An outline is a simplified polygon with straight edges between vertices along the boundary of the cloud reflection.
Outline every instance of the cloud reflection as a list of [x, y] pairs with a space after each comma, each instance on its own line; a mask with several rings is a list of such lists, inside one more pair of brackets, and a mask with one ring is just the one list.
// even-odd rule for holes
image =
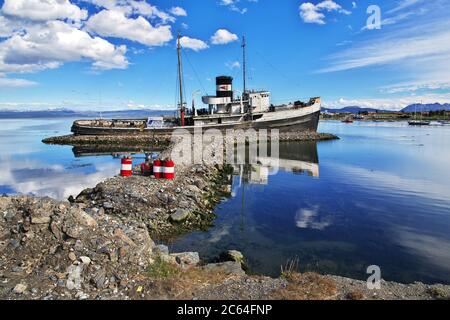
[[103, 163], [94, 165], [94, 173], [85, 173], [78, 170], [65, 170], [64, 166], [60, 165], [51, 165], [32, 160], [12, 160], [7, 157], [1, 157], [0, 160], [3, 165], [3, 169], [0, 173], [0, 185], [6, 186], [13, 190], [13, 193], [22, 194], [27, 194], [37, 196], [48, 196], [57, 199], [66, 200], [70, 195], [77, 196], [84, 188], [93, 187], [98, 183], [116, 174], [118, 166], [114, 163]]
[[308, 209], [304, 208], [298, 210], [295, 216], [296, 225], [298, 228], [305, 229], [323, 230], [331, 225], [331, 219], [328, 217], [323, 217], [323, 218], [319, 216], [319, 206], [317, 205], [312, 208]]

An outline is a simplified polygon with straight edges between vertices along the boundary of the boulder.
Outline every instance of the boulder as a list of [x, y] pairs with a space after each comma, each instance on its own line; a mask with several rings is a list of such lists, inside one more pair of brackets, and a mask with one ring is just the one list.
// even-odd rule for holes
[[74, 207], [70, 209], [70, 214], [75, 218], [76, 222], [83, 226], [94, 228], [97, 227], [97, 221], [84, 211], [78, 208]]
[[27, 287], [27, 285], [22, 283], [20, 283], [16, 285], [13, 290], [13, 293], [18, 294], [22, 294], [26, 291]]
[[220, 256], [220, 261], [226, 262], [227, 261], [232, 261], [242, 263], [240, 264], [244, 265], [245, 261], [244, 255], [239, 251], [235, 250], [229, 250], [225, 252], [223, 252]]
[[49, 224], [51, 220], [50, 216], [32, 216], [31, 219], [31, 223], [34, 224]]
[[178, 209], [177, 211], [170, 216], [171, 221], [176, 222], [181, 222], [185, 220], [186, 220], [189, 215], [190, 212], [188, 210]]
[[156, 254], [163, 255], [169, 255], [169, 248], [165, 245], [161, 245], [163, 244], [159, 245], [158, 245], [153, 248], [153, 252]]
[[198, 252], [186, 252], [182, 253], [178, 253], [170, 254], [171, 257], [174, 257], [176, 262], [183, 268], [190, 268], [196, 266], [200, 263], [200, 260]]
[[195, 185], [189, 185], [188, 187], [187, 185], [187, 190], [188, 190], [193, 193], [201, 193], [201, 190]]
[[226, 261], [228, 262], [216, 263], [208, 264], [202, 267], [203, 270], [216, 273], [226, 274], [241, 275], [245, 275], [245, 271], [242, 268], [241, 263], [233, 261]]
[[125, 233], [122, 229], [119, 228], [114, 231], [114, 236], [118, 238], [124, 242], [125, 243], [131, 246], [136, 246], [136, 245]]

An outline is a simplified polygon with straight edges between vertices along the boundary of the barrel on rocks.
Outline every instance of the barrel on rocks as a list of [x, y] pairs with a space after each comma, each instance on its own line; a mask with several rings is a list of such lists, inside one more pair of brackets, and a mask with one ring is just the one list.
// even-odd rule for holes
[[163, 164], [161, 160], [160, 159], [156, 159], [153, 163], [153, 173], [155, 177], [155, 178], [160, 179], [163, 177]]
[[163, 176], [164, 178], [169, 180], [173, 180], [175, 176], [175, 164], [173, 160], [169, 159], [167, 159], [164, 163]]
[[130, 157], [126, 157], [121, 159], [121, 171], [120, 175], [124, 177], [127, 177], [132, 176], [132, 158]]
[[145, 176], [150, 176], [152, 173], [152, 165], [149, 163], [145, 162], [140, 165], [141, 170], [141, 174]]

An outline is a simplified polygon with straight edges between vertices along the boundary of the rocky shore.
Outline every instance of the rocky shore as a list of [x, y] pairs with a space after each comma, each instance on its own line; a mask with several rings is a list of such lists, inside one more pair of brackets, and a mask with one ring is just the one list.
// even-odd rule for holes
[[[186, 232], [208, 228], [214, 220], [213, 208], [218, 201], [230, 194], [231, 169], [226, 166], [187, 165], [178, 167], [175, 180], [158, 180], [138, 175], [128, 178], [116, 176], [100, 183], [94, 188], [85, 190], [68, 201], [58, 201], [48, 198], [38, 198], [26, 196], [0, 196], [0, 299], [177, 299], [291, 299], [295, 300], [314, 299], [360, 300], [367, 299], [450, 299], [450, 286], [416, 283], [408, 285], [382, 281], [380, 290], [367, 290], [366, 282], [341, 277], [311, 273], [285, 272], [278, 278], [245, 274], [246, 264], [245, 258], [240, 252], [232, 250], [223, 253], [212, 263], [205, 261], [195, 252], [170, 253], [168, 247], [157, 243]], [[171, 151], [169, 146], [162, 156]]]
[[[171, 136], [155, 136], [145, 135], [126, 135], [122, 136], [118, 135], [104, 136], [74, 135], [70, 135], [51, 137], [41, 140], [46, 144], [69, 145], [78, 147], [85, 146], [121, 146], [125, 145], [130, 146], [150, 146], [156, 149], [168, 146], [171, 142]], [[336, 135], [325, 133], [320, 133], [312, 131], [308, 131], [294, 132], [280, 132], [279, 137], [279, 141], [319, 141], [340, 139]]]
[[144, 146], [148, 147], [151, 146], [156, 149], [167, 147], [170, 143], [170, 136], [159, 136], [155, 137], [148, 135], [127, 135], [121, 136], [117, 135], [105, 136], [79, 135], [65, 135], [63, 136], [56, 136], [43, 139], [42, 142], [47, 144], [64, 145], [69, 145], [77, 147], [84, 146], [107, 146], [111, 147], [120, 146], [127, 146], [131, 147], [136, 146]]
[[170, 253], [165, 245], [156, 245], [150, 236], [146, 223], [136, 219], [131, 215], [118, 215], [99, 209], [88, 208], [82, 203], [73, 203], [45, 198], [36, 198], [24, 196], [10, 197], [0, 197], [0, 299], [194, 299], [407, 299], [450, 299], [450, 286], [415, 283], [408, 285], [382, 281], [381, 290], [368, 290], [365, 282], [346, 278], [308, 273], [289, 272], [278, 278], [246, 275], [242, 267], [245, 260], [239, 252], [231, 251], [221, 256], [217, 263], [205, 264], [196, 252]]
[[151, 235], [159, 239], [166, 239], [193, 230], [204, 230], [210, 227], [215, 217], [212, 209], [222, 198], [230, 195], [232, 169], [226, 166], [213, 166], [196, 165], [187, 167], [178, 166], [175, 180], [159, 180], [144, 176], [136, 175], [129, 177], [116, 176], [98, 184], [95, 188], [83, 190], [76, 198], [71, 198], [70, 201], [81, 206], [88, 212], [98, 212], [119, 218], [143, 222], [148, 229]]

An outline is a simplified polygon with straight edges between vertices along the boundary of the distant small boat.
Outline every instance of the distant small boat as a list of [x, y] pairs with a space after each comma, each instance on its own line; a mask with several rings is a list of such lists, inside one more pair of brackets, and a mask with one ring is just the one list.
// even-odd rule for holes
[[407, 122], [409, 123], [407, 124], [414, 126], [425, 126], [430, 125], [430, 121], [422, 120], [412, 120]]
[[347, 117], [343, 120], [341, 121], [344, 123], [353, 123], [354, 122], [353, 118], [349, 116], [350, 117]]
[[450, 124], [450, 120], [439, 120], [438, 122], [441, 124], [446, 125]]
[[[417, 111], [415, 107], [414, 118], [414, 120], [412, 120], [408, 121], [408, 124], [412, 126], [426, 126], [430, 125], [430, 121], [424, 120], [422, 118], [422, 110], [420, 113], [420, 119], [417, 119]], [[422, 103], [421, 104], [422, 106]]]

